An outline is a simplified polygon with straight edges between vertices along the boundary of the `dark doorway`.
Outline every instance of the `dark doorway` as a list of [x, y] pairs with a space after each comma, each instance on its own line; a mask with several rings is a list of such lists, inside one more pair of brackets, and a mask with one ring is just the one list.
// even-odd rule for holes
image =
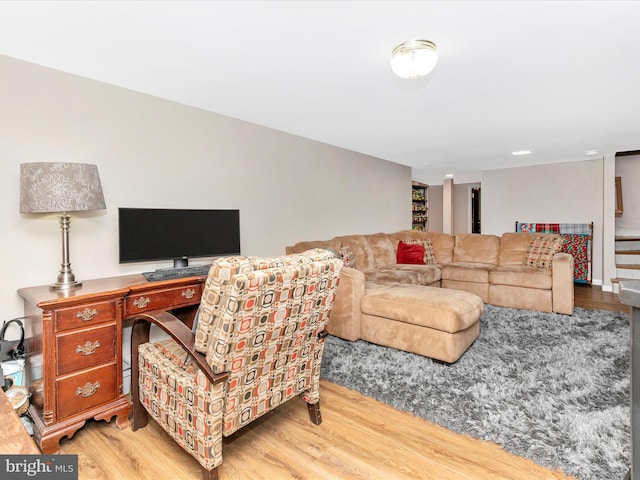
[[481, 191], [480, 186], [476, 188], [472, 188], [471, 195], [471, 202], [472, 224], [472, 233], [481, 233]]

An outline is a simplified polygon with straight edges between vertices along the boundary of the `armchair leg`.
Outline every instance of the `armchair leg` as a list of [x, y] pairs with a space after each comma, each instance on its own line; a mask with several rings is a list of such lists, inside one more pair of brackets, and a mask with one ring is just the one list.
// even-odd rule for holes
[[210, 470], [202, 469], [203, 477], [202, 475], [203, 480], [218, 480], [218, 467], [213, 468], [215, 469]]
[[320, 425], [322, 422], [322, 418], [320, 410], [320, 405], [319, 400], [317, 403], [313, 404], [307, 403], [308, 410], [311, 422], [315, 424], [316, 425]]
[[132, 397], [131, 420], [132, 431], [135, 431], [141, 428], [145, 427], [148, 422], [148, 413], [142, 405], [137, 395], [135, 393]]

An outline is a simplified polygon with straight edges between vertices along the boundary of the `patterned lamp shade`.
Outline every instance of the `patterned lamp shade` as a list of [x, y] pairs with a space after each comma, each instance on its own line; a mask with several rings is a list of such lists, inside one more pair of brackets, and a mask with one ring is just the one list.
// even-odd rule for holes
[[42, 162], [38, 163], [27, 163], [21, 164], [20, 179], [20, 213], [46, 213], [97, 210], [106, 208], [97, 166], [89, 164], [49, 162]]

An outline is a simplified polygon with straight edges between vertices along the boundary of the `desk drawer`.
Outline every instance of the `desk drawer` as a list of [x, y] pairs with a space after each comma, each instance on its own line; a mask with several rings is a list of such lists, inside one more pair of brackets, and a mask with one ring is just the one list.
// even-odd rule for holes
[[202, 284], [184, 286], [146, 293], [142, 293], [128, 296], [125, 302], [125, 316], [130, 317], [140, 313], [156, 311], [164, 311], [183, 306], [191, 305], [199, 303], [202, 295]]
[[56, 339], [57, 347], [57, 374], [62, 375], [112, 361], [116, 359], [116, 353], [115, 342], [117, 333], [115, 324], [89, 329], [82, 330], [76, 333], [72, 333], [57, 335]]
[[56, 331], [61, 331], [79, 328], [84, 328], [105, 322], [116, 320], [116, 301], [108, 301], [106, 302], [99, 302], [86, 304], [79, 306], [57, 310], [55, 316]]
[[96, 406], [113, 400], [117, 398], [117, 371], [116, 364], [114, 363], [79, 374], [56, 380], [56, 394], [57, 418], [60, 419], [76, 414]]

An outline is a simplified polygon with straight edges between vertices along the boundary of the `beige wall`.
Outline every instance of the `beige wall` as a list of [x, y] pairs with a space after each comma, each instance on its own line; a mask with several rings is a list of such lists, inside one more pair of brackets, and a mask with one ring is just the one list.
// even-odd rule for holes
[[465, 184], [455, 184], [453, 191], [453, 233], [470, 233], [470, 228], [468, 227], [470, 215], [470, 200], [467, 194], [467, 189]]
[[[453, 233], [471, 233], [471, 189], [475, 187], [481, 187], [480, 183], [453, 184], [453, 185], [452, 207], [453, 217], [452, 223]], [[443, 221], [444, 185], [429, 185], [429, 219], [428, 230], [434, 232], [443, 232]]]
[[454, 217], [455, 209], [454, 184], [453, 179], [448, 178], [444, 180], [443, 188], [442, 213], [443, 232], [450, 234], [454, 233]]
[[3, 198], [0, 219], [5, 228], [0, 240], [2, 252], [0, 301], [3, 306], [3, 319], [21, 315], [23, 305], [15, 291], [21, 287], [53, 283], [60, 267], [62, 249], [57, 216], [29, 216], [19, 214], [19, 164], [24, 162], [61, 161], [92, 163], [98, 165], [108, 210], [73, 217], [70, 236], [72, 266], [78, 280], [138, 272], [169, 266], [170, 262], [118, 265], [117, 207], [239, 208], [241, 217], [241, 246], [243, 253], [268, 256], [283, 254], [286, 245], [300, 240], [328, 238], [343, 234], [394, 231], [411, 227], [411, 168], [142, 94], [2, 56], [0, 56], [0, 159], [4, 173], [0, 179]]
[[429, 217], [428, 230], [434, 232], [443, 232], [443, 185], [429, 185]]

